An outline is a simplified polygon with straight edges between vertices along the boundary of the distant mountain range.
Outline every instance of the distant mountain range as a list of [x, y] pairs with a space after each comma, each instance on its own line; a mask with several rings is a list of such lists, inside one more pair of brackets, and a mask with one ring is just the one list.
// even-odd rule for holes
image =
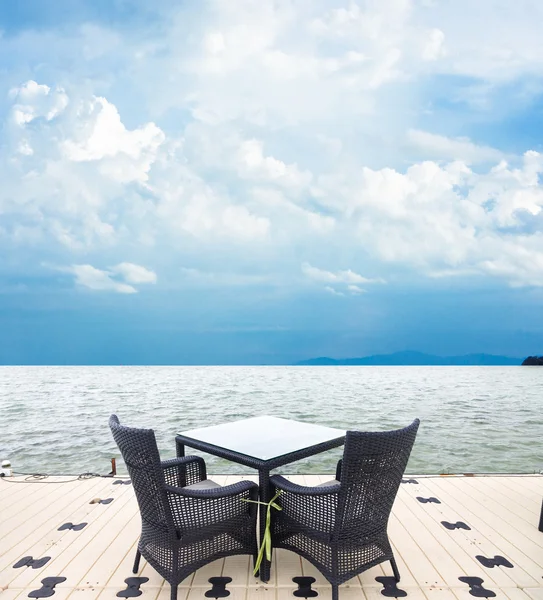
[[313, 358], [295, 363], [301, 366], [332, 366], [336, 365], [355, 366], [467, 366], [520, 366], [523, 359], [489, 354], [473, 354], [445, 357], [433, 355], [412, 351], [404, 351], [390, 354], [376, 355], [358, 358], [336, 359], [325, 357]]

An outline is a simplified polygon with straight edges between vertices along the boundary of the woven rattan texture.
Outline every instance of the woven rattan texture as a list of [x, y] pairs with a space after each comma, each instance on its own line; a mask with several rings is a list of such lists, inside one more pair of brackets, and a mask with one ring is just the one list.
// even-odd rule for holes
[[388, 519], [417, 434], [419, 423], [418, 418], [409, 426], [398, 431], [368, 433], [351, 431], [347, 432], [343, 458], [338, 468], [339, 484], [325, 487], [307, 487], [296, 485], [278, 475], [272, 477], [271, 482], [275, 489], [282, 489], [279, 501], [283, 511], [273, 511], [272, 532], [274, 546], [291, 550], [304, 557], [316, 566], [332, 585], [334, 600], [338, 595], [338, 586], [360, 573], [384, 561], [391, 561], [396, 574], [397, 570], [387, 533]]
[[246, 480], [229, 486], [203, 490], [185, 489], [181, 486], [190, 485], [206, 478], [205, 464], [202, 458], [189, 456], [161, 462], [153, 430], [129, 428], [121, 425], [117, 417], [112, 414], [109, 423], [114, 438], [121, 452], [131, 478], [141, 514], [142, 529], [135, 566], [137, 571], [140, 553], [172, 587], [172, 599], [176, 598], [178, 584], [197, 569], [219, 558], [240, 554], [256, 555], [256, 505], [242, 500], [247, 499], [257, 500], [259, 486]]

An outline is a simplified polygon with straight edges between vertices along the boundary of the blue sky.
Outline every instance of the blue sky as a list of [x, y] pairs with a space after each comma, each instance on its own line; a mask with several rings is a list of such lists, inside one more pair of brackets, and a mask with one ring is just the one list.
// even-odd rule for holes
[[472, 0], [210, 0], [195, 2], [120, 0], [21, 0], [0, 5], [0, 308], [0, 363], [77, 364], [278, 364], [324, 355], [346, 357], [411, 349], [447, 355], [480, 352], [522, 356], [543, 351], [543, 46], [538, 25], [543, 21], [543, 5], [534, 1]]

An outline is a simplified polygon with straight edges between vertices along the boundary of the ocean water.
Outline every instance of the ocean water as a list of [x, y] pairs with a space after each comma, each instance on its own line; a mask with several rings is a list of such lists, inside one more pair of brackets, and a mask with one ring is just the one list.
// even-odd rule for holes
[[[346, 429], [367, 430], [389, 430], [407, 425], [417, 416], [422, 421], [408, 469], [412, 473], [496, 472], [538, 472], [543, 469], [543, 369], [514, 367], [0, 367], [0, 412], [2, 419], [0, 438], [0, 459], [9, 458], [16, 472], [58, 473], [109, 472], [111, 457], [120, 457], [107, 425], [110, 414], [115, 412], [124, 424], [154, 428], [162, 456], [166, 459], [175, 455], [174, 435], [179, 431], [260, 415], [271, 415]], [[332, 473], [342, 449], [336, 449], [282, 468], [285, 473]], [[252, 472], [248, 468], [206, 455], [210, 473]]]

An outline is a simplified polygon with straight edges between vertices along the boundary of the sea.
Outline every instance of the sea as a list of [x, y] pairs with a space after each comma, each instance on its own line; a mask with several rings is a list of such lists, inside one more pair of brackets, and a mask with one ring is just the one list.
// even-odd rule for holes
[[[175, 433], [264, 414], [349, 430], [384, 431], [407, 426], [416, 416], [422, 421], [407, 471], [412, 474], [465, 473], [534, 473], [543, 470], [543, 367], [341, 367], [225, 367], [141, 366], [87, 367], [0, 367], [0, 459], [9, 459], [17, 473], [68, 474], [109, 473], [112, 456], [118, 459], [119, 473], [125, 469], [108, 427], [108, 417], [114, 412], [125, 425], [155, 429], [162, 458], [175, 457]], [[282, 473], [333, 473], [342, 449], [335, 449], [281, 468]], [[210, 474], [251, 473], [249, 468], [193, 451], [205, 457]]]

